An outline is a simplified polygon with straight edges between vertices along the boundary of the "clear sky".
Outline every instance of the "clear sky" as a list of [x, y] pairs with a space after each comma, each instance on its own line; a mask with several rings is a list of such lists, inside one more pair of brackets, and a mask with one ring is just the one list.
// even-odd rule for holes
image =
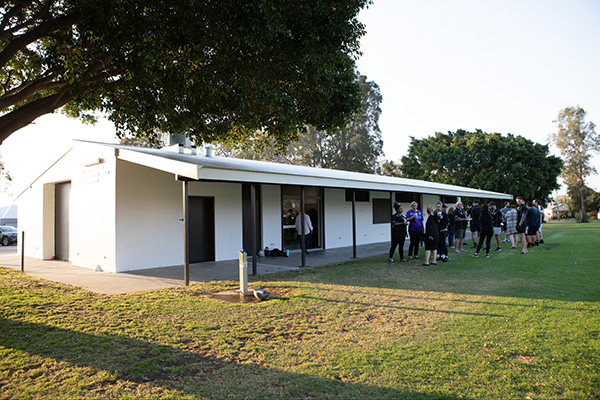
[[[580, 105], [588, 112], [587, 120], [600, 125], [600, 0], [374, 0], [373, 4], [360, 14], [360, 20], [366, 24], [367, 34], [361, 41], [362, 56], [357, 62], [359, 71], [381, 87], [383, 98], [380, 126], [384, 142], [385, 157], [396, 162], [407, 152], [410, 136], [421, 138], [440, 132], [481, 129], [486, 132], [520, 135], [540, 143], [548, 143], [550, 133], [557, 130], [553, 121], [563, 107]], [[11, 190], [15, 196], [65, 151], [70, 147], [72, 137], [103, 141], [114, 140], [113, 128], [106, 120], [94, 128], [58, 115], [50, 115], [12, 135], [0, 148], [3, 159], [14, 180]], [[600, 176], [596, 175], [587, 182], [594, 188], [600, 191]], [[0, 206], [8, 202], [7, 197], [0, 193]], [[600, 170], [600, 156], [593, 159]]]
[[[374, 0], [373, 4], [359, 15], [368, 32], [361, 42], [362, 56], [357, 62], [359, 71], [380, 86], [383, 98], [380, 126], [382, 133], [386, 158], [397, 162], [407, 152], [411, 137], [422, 138], [438, 132], [481, 129], [485, 132], [520, 135], [539, 143], [548, 144], [550, 133], [556, 131], [555, 121], [560, 110], [568, 106], [581, 106], [588, 112], [587, 119], [600, 126], [600, 1], [596, 0], [410, 0]], [[596, 190], [600, 190], [600, 178], [597, 174], [587, 182]], [[600, 170], [600, 156], [593, 159]]]

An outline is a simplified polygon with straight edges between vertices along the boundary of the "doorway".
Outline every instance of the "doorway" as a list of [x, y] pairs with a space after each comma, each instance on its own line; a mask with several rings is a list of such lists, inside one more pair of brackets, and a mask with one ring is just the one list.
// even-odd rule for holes
[[[283, 248], [292, 250], [300, 248], [300, 236], [295, 228], [296, 218], [300, 218], [298, 212], [301, 206], [301, 188], [298, 186], [282, 186], [282, 222]], [[305, 187], [305, 208], [307, 216], [310, 218], [313, 229], [307, 249], [324, 248], [322, 230], [323, 222], [322, 201], [322, 192], [321, 188], [313, 187]]]
[[69, 245], [70, 239], [70, 200], [71, 182], [64, 182], [55, 185], [55, 249], [54, 255], [57, 260], [69, 261], [69, 253], [70, 249]]
[[188, 200], [189, 209], [188, 213], [189, 221], [189, 252], [190, 262], [194, 263], [198, 262], [215, 261], [215, 237], [214, 197], [206, 197], [190, 196]]

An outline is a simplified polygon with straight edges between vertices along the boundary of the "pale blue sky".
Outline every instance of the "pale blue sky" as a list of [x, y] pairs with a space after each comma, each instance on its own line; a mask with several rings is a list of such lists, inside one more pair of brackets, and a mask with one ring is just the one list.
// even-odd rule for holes
[[[600, 125], [600, 0], [543, 1], [525, 0], [426, 0], [420, 1], [392, 0], [374, 0], [373, 4], [360, 14], [360, 20], [366, 24], [367, 33], [361, 42], [362, 55], [357, 64], [360, 71], [380, 86], [383, 96], [381, 126], [386, 158], [397, 161], [407, 152], [410, 136], [421, 138], [440, 132], [481, 129], [486, 132], [520, 135], [540, 143], [547, 143], [549, 134], [557, 129], [553, 123], [562, 107], [581, 105], [588, 113], [587, 120]], [[596, 176], [589, 180], [592, 186], [600, 191], [600, 178]], [[600, 164], [600, 157], [595, 157], [596, 164]]]
[[[371, 6], [360, 14], [360, 19], [366, 24], [367, 34], [361, 41], [362, 56], [357, 62], [360, 72], [380, 85], [383, 96], [381, 126], [386, 158], [397, 162], [407, 152], [410, 136], [421, 138], [440, 132], [481, 129], [486, 132], [520, 135], [540, 143], [547, 143], [549, 134], [556, 129], [553, 121], [563, 107], [580, 105], [589, 112], [587, 120], [600, 124], [600, 0], [411, 0], [375, 0]], [[13, 194], [17, 194], [64, 151], [70, 147], [72, 137], [94, 140], [109, 141], [113, 138], [111, 124], [104, 122], [93, 128], [58, 115], [48, 115], [8, 138], [0, 148], [4, 160], [14, 179]], [[600, 191], [600, 175], [588, 179], [591, 186]], [[6, 202], [6, 197], [0, 192], [0, 205]], [[600, 170], [600, 156], [593, 159]]]

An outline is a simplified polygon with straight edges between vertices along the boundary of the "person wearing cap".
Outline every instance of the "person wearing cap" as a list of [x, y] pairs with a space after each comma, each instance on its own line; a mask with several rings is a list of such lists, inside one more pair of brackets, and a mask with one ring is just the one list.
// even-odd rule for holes
[[496, 251], [501, 251], [501, 245], [500, 236], [502, 228], [502, 220], [503, 220], [501, 212], [497, 208], [497, 204], [493, 201], [489, 203], [489, 211], [492, 221], [493, 233], [497, 243]]
[[439, 220], [438, 227], [439, 231], [438, 240], [438, 249], [437, 258], [444, 262], [448, 262], [448, 251], [446, 242], [448, 230], [449, 219], [448, 215], [446, 211], [447, 207], [439, 200], [436, 206], [436, 210], [439, 216]]
[[399, 247], [398, 250], [400, 257], [400, 262], [407, 262], [404, 258], [404, 246], [405, 240], [407, 233], [407, 227], [409, 223], [404, 215], [402, 215], [403, 211], [402, 205], [396, 203], [394, 206], [395, 212], [392, 216], [391, 223], [392, 228], [391, 229], [392, 233], [391, 246], [389, 252], [389, 262], [392, 263], [394, 262], [393, 255], [397, 246]]

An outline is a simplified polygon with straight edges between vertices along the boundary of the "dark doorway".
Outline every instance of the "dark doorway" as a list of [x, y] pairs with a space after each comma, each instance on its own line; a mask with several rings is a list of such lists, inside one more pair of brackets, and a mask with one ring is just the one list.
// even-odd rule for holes
[[[251, 254], [252, 248], [252, 218], [251, 195], [251, 184], [242, 184], [242, 208], [243, 230], [243, 248], [247, 254]], [[262, 227], [261, 223], [262, 219], [261, 214], [261, 186], [256, 184], [256, 227], [255, 234], [257, 251], [262, 247]]]
[[67, 261], [69, 260], [69, 253], [70, 231], [69, 227], [70, 223], [70, 200], [71, 182], [67, 182], [63, 183], [55, 184], [55, 259]]
[[215, 241], [214, 234], [215, 230], [214, 203], [214, 198], [210, 197], [203, 197], [189, 196], [189, 204], [189, 261], [193, 262], [215, 261]]

